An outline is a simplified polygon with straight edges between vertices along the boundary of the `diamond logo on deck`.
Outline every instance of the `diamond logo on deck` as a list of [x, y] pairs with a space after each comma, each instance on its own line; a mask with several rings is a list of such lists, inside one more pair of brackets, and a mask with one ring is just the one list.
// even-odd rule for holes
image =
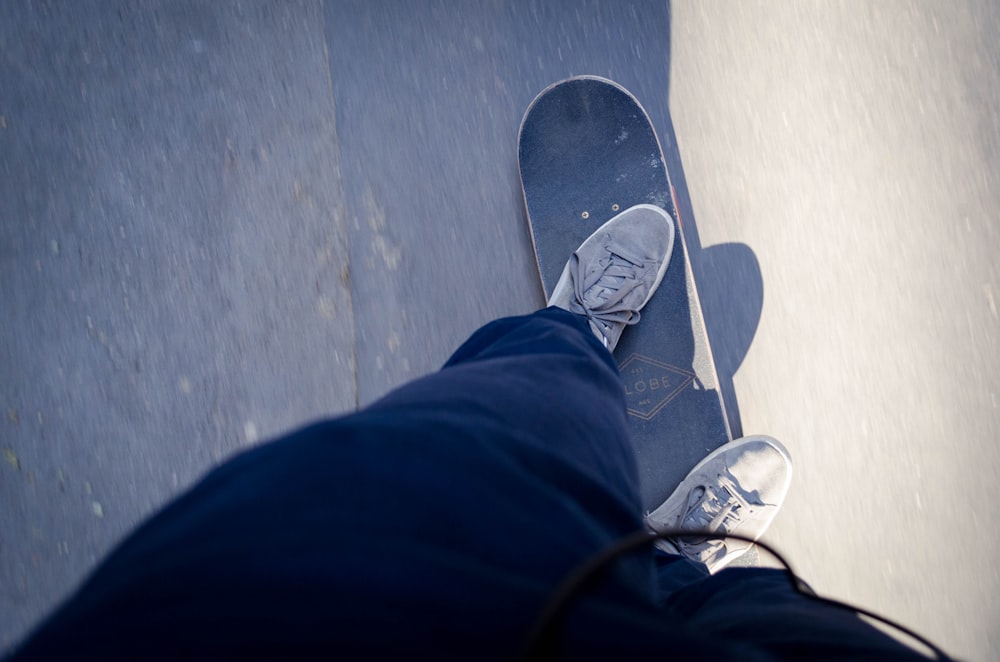
[[631, 354], [619, 367], [625, 387], [627, 410], [629, 414], [648, 421], [657, 416], [666, 405], [694, 380], [695, 375], [691, 372], [660, 362], [638, 354]]

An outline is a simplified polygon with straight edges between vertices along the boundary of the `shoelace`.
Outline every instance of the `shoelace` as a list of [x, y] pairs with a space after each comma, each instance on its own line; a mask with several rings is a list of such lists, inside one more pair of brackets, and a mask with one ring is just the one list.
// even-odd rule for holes
[[[727, 476], [719, 476], [719, 489], [713, 486], [703, 486], [693, 491], [689, 497], [687, 510], [681, 521], [681, 528], [712, 531], [724, 534], [733, 532], [742, 519], [742, 513], [751, 509], [753, 504], [741, 495], [736, 482]], [[703, 538], [690, 540], [682, 539], [672, 541], [685, 555], [706, 561], [715, 556], [725, 544], [722, 539]]]
[[642, 283], [642, 279], [649, 266], [639, 258], [629, 255], [625, 248], [613, 243], [608, 236], [603, 246], [609, 255], [586, 273], [581, 273], [582, 267], [577, 253], [571, 257], [576, 298], [570, 305], [572, 312], [586, 316], [588, 320], [597, 324], [603, 329], [616, 325], [634, 325], [640, 320], [640, 313], [636, 308], [625, 305], [624, 299]]

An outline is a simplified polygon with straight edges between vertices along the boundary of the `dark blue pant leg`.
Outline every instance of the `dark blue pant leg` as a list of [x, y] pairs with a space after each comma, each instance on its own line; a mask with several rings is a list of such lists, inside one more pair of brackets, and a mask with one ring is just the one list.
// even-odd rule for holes
[[[774, 655], [780, 659], [837, 660], [919, 660], [924, 658], [865, 622], [854, 612], [814, 600], [795, 591], [787, 574], [782, 570], [759, 568], [727, 568], [714, 575], [699, 579], [670, 593], [665, 604], [666, 617], [679, 620], [689, 628], [711, 638], [746, 644]], [[675, 588], [683, 576], [691, 576], [685, 560], [663, 565], [661, 558], [659, 573]]]
[[780, 659], [837, 660], [870, 659], [922, 659], [912, 651], [864, 622], [853, 612], [821, 603], [801, 594], [793, 588], [788, 575], [782, 570], [758, 568], [727, 568], [712, 576], [704, 568], [681, 557], [656, 550], [654, 554], [657, 581], [666, 618], [713, 639], [742, 644], [775, 655]]
[[[316, 652], [377, 659], [401, 656], [440, 659], [509, 659], [517, 652], [546, 597], [577, 564], [641, 525], [635, 461], [628, 441], [623, 392], [614, 361], [579, 318], [561, 310], [544, 310], [533, 315], [497, 321], [474, 334], [439, 372], [407, 384], [359, 413], [311, 426], [246, 452], [223, 465], [137, 530], [104, 561], [82, 588], [35, 633], [22, 650], [26, 660], [71, 657], [152, 659], [297, 657]], [[653, 599], [653, 567], [647, 552], [628, 557], [576, 604], [563, 632], [576, 657], [609, 658], [614, 651], [662, 649], [713, 650], [660, 620]]]
[[[497, 320], [475, 333], [450, 359], [445, 369], [490, 365], [494, 374], [459, 380], [464, 386], [480, 383], [483, 394], [504, 421], [516, 420], [535, 438], [533, 444], [547, 446], [564, 461], [578, 462], [608, 493], [616, 494], [624, 509], [606, 513], [603, 495], [587, 506], [623, 535], [641, 524], [636, 515], [641, 509], [623, 405], [620, 378], [611, 355], [598, 343], [581, 319], [554, 308], [526, 317]], [[779, 655], [837, 659], [872, 656], [913, 658], [913, 653], [850, 613], [812, 601], [794, 592], [783, 572], [764, 569], [729, 569], [714, 577], [681, 558], [655, 553], [656, 581], [660, 597], [666, 599], [665, 617], [671, 626], [683, 625], [685, 629], [714, 640]], [[562, 360], [556, 376], [549, 358], [562, 355], [587, 359], [570, 370], [571, 361]], [[505, 360], [516, 360], [518, 368], [509, 371], [499, 368]], [[390, 397], [386, 403], [396, 406], [405, 389]], [[566, 488], [576, 499], [587, 492]], [[507, 406], [504, 394], [517, 394]], [[641, 582], [641, 573], [633, 573], [631, 578]], [[522, 364], [523, 357], [536, 359]]]
[[[579, 563], [642, 525], [636, 470], [629, 442], [622, 388], [614, 361], [578, 317], [550, 308], [528, 316], [495, 321], [474, 334], [439, 372], [401, 387], [362, 412], [306, 428], [230, 460], [150, 520], [107, 557], [81, 589], [32, 635], [21, 652], [28, 658], [276, 658], [316, 655], [371, 659], [394, 656], [441, 659], [511, 659], [548, 594]], [[656, 607], [652, 555], [648, 550], [626, 557], [575, 600], [563, 628], [560, 649], [573, 659], [613, 659], [668, 655], [681, 659], [757, 659], [761, 650], [817, 656], [836, 637], [858, 641], [856, 652], [893, 653], [867, 626], [810, 607], [772, 583], [767, 571], [727, 571], [672, 592], [664, 609]]]
[[[622, 535], [641, 528], [641, 504], [638, 492], [638, 475], [628, 430], [623, 388], [613, 356], [598, 342], [583, 319], [558, 308], [548, 308], [529, 315], [496, 320], [479, 329], [455, 352], [441, 371], [399, 388], [369, 408], [372, 413], [432, 408], [470, 427], [490, 429], [494, 444], [510, 443], [513, 453], [526, 460], [534, 454], [571, 466], [583, 477], [590, 479], [597, 491], [570, 492], [574, 498], [593, 496], [603, 503], [612, 494], [615, 511], [608, 523]], [[594, 502], [589, 506], [599, 513], [612, 506]]]

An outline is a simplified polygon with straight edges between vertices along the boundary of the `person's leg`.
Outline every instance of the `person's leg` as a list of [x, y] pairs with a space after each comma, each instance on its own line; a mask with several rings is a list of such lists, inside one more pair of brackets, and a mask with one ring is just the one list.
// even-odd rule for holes
[[573, 466], [575, 471], [601, 487], [593, 496], [603, 504], [606, 492], [614, 495], [615, 508], [630, 515], [614, 528], [622, 535], [641, 527], [637, 470], [628, 432], [623, 389], [614, 359], [588, 329], [586, 319], [552, 306], [527, 316], [506, 318], [491, 322], [474, 333], [452, 356], [441, 371], [405, 385], [373, 404], [368, 411], [373, 415], [391, 411], [395, 419], [416, 411], [420, 417], [433, 417], [443, 428], [476, 426], [482, 437], [494, 444], [509, 444], [515, 453], [547, 455], [554, 462]]
[[707, 578], [710, 574], [703, 564], [693, 562], [678, 554], [668, 553], [658, 549], [654, 549], [653, 555], [659, 600], [665, 602], [671, 595], [680, 590]]
[[[555, 308], [486, 325], [463, 345], [441, 371], [404, 386], [357, 414], [314, 425], [233, 458], [141, 527], [107, 558], [73, 598], [36, 632], [21, 651], [25, 658], [67, 656], [294, 656], [317, 649], [373, 657], [417, 651], [423, 656], [506, 659], [516, 652], [547, 595], [579, 562], [642, 526], [635, 463], [628, 438], [623, 389], [603, 333], [623, 311], [602, 309], [629, 271], [612, 255], [606, 279], [582, 265], [597, 304], [589, 319]], [[678, 647], [691, 639], [654, 621], [652, 565], [648, 553], [629, 557], [579, 605], [565, 632], [577, 650], [596, 651], [659, 645], [667, 637]], [[663, 266], [654, 261], [641, 267], [655, 275]], [[646, 295], [630, 281], [631, 295]]]
[[[642, 528], [636, 469], [627, 434], [623, 392], [613, 359], [580, 318], [557, 308], [495, 322], [474, 333], [441, 371], [405, 385], [357, 414], [312, 426], [233, 458], [140, 528], [102, 563], [81, 590], [26, 643], [24, 656], [50, 657], [84, 651], [87, 655], [134, 656], [264, 652], [294, 654], [317, 642], [334, 650], [436, 650], [445, 656], [474, 650], [473, 642], [492, 641], [495, 648], [484, 658], [507, 657], [514, 653], [549, 591], [579, 563], [617, 538]], [[647, 557], [628, 558], [599, 596], [632, 604], [652, 604], [652, 566]]]
[[769, 527], [785, 496], [792, 473], [788, 453], [778, 441], [764, 436], [740, 439], [722, 446], [697, 465], [665, 503], [645, 517], [651, 531], [683, 530], [706, 532], [699, 538], [675, 537], [659, 541], [655, 555], [656, 573], [666, 616], [712, 638], [754, 646], [783, 658], [808, 659], [917, 658], [915, 653], [861, 620], [854, 612], [823, 603], [797, 591], [786, 571], [760, 568], [726, 568], [750, 547], [750, 542], [715, 537], [711, 534], [736, 534], [756, 540]]
[[672, 593], [665, 603], [666, 617], [679, 620], [692, 629], [711, 638], [750, 645], [784, 659], [835, 660], [874, 659], [924, 659], [915, 652], [862, 620], [855, 612], [815, 600], [796, 591], [784, 570], [758, 568], [728, 568]]

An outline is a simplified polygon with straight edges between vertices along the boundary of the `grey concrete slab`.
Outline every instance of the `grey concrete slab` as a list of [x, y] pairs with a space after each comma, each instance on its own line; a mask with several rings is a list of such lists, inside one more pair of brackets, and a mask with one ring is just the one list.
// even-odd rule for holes
[[73, 587], [108, 548], [134, 524], [214, 464], [248, 444], [321, 415], [353, 408], [356, 402], [353, 327], [332, 103], [319, 3], [78, 2], [42, 3], [0, 3], [0, 451], [0, 646], [8, 646]]
[[789, 447], [797, 468], [791, 492], [769, 535], [819, 591], [866, 605], [916, 628], [960, 656], [984, 660], [1000, 657], [1000, 522], [993, 504], [1000, 498], [1000, 372], [1000, 224], [1000, 12], [995, 2], [966, 0], [947, 4], [896, 2], [723, 3], [673, 2], [670, 102], [693, 209], [706, 250], [727, 242], [746, 243], [758, 257], [764, 296], [759, 330], [734, 381], [745, 431], [774, 433]]

